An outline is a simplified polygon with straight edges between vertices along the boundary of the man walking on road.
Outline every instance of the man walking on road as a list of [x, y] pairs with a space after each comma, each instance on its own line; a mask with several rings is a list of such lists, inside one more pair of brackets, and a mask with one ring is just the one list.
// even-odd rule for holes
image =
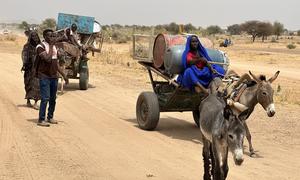
[[[43, 32], [43, 36], [45, 40], [36, 47], [37, 53], [37, 58], [35, 66], [37, 70], [36, 76], [39, 78], [41, 100], [39, 112], [39, 117], [37, 125], [47, 127], [51, 124], [57, 124], [57, 121], [53, 119], [55, 109], [56, 101], [56, 97], [58, 81], [58, 71], [62, 75], [67, 85], [69, 83], [68, 79], [64, 73], [60, 68], [58, 64], [58, 52], [56, 46], [54, 45], [55, 41], [54, 42], [53, 30], [48, 29]], [[46, 110], [48, 102], [49, 102], [48, 112], [47, 117], [47, 121], [45, 121]]]

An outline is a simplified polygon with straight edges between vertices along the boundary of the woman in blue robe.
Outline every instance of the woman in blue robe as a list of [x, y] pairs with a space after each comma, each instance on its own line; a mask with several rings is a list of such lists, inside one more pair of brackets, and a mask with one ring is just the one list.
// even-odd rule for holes
[[225, 71], [221, 66], [214, 64], [212, 65], [208, 62], [212, 61], [207, 52], [200, 42], [197, 36], [193, 35], [188, 37], [185, 50], [182, 56], [182, 62], [184, 70], [179, 76], [177, 80], [181, 86], [188, 88], [192, 91], [201, 92], [201, 91], [207, 93], [206, 87], [207, 89], [210, 82], [216, 77], [224, 77]]

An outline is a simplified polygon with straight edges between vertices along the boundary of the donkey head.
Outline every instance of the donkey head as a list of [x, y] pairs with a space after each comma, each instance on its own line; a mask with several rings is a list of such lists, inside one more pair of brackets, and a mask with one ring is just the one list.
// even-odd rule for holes
[[247, 118], [248, 110], [248, 109], [243, 112], [238, 116], [234, 115], [230, 108], [226, 109], [225, 107], [224, 114], [224, 118], [226, 119], [227, 123], [227, 139], [228, 147], [229, 151], [233, 154], [233, 158], [236, 165], [240, 165], [242, 164], [244, 159], [243, 156], [243, 145], [245, 134], [245, 128], [243, 124], [243, 121]]
[[257, 97], [258, 103], [262, 105], [262, 106], [266, 111], [268, 116], [270, 117], [274, 116], [275, 112], [275, 106], [273, 100], [274, 91], [272, 87], [271, 88], [271, 83], [276, 80], [280, 72], [281, 71], [277, 71], [270, 79], [266, 80], [266, 77], [263, 75], [257, 76], [251, 73], [251, 71], [249, 71], [249, 73], [252, 77], [258, 84]]

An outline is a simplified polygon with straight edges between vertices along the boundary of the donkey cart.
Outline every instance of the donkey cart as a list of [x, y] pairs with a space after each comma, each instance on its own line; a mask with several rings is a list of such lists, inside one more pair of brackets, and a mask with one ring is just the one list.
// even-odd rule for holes
[[[61, 50], [63, 55], [59, 62], [63, 68], [68, 78], [73, 79], [79, 79], [79, 88], [82, 90], [88, 90], [89, 75], [88, 60], [87, 55], [90, 51], [94, 56], [94, 52], [101, 52], [102, 45], [103, 41], [103, 37], [101, 32], [101, 28], [100, 24], [96, 21], [94, 17], [82, 16], [67, 14], [59, 13], [58, 17], [57, 26], [57, 31], [55, 31], [56, 36], [60, 41], [56, 43], [60, 51]], [[77, 30], [78, 36], [76, 40], [81, 44], [81, 48], [80, 48], [66, 40], [64, 40], [65, 36], [66, 29], [71, 27], [72, 23], [77, 26]], [[63, 85], [62, 88], [63, 91]]]
[[[150, 45], [149, 51], [153, 50], [153, 54], [150, 52], [147, 58], [143, 57], [139, 57], [138, 53], [140, 49], [137, 42], [139, 38], [144, 37], [148, 38], [149, 40], [153, 42], [153, 36], [134, 35], [133, 40], [133, 58], [139, 60], [138, 63], [145, 67], [148, 73], [153, 90], [153, 92], [148, 92], [150, 91], [140, 93], [136, 105], [136, 116], [139, 127], [145, 130], [154, 130], [158, 124], [160, 116], [160, 112], [180, 112], [191, 111], [196, 125], [199, 126], [199, 110], [198, 108], [202, 100], [206, 97], [206, 93], [199, 93], [193, 92], [188, 89], [182, 87], [175, 81], [176, 74], [179, 74], [181, 67], [181, 57], [184, 50], [186, 36], [173, 36], [160, 34], [155, 39], [153, 49]], [[212, 63], [224, 65], [222, 66], [228, 69], [229, 61], [223, 52], [215, 49], [209, 49], [208, 52], [213, 61]], [[153, 75], [157, 74], [159, 80], [155, 80]]]

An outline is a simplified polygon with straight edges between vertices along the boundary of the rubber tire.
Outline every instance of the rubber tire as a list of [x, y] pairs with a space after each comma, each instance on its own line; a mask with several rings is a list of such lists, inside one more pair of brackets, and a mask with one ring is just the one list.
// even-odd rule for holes
[[193, 118], [195, 123], [198, 128], [200, 128], [199, 117], [200, 119], [200, 114], [198, 109], [196, 110], [195, 110], [191, 113], [193, 113]]
[[88, 71], [80, 72], [79, 80], [79, 84], [80, 90], [86, 90], [88, 89], [89, 79], [89, 71], [87, 70]]
[[159, 120], [160, 116], [160, 112], [158, 99], [155, 93], [151, 92], [142, 92], [139, 96], [137, 101], [136, 108], [136, 116], [139, 127], [144, 130], [153, 130], [157, 127]]

